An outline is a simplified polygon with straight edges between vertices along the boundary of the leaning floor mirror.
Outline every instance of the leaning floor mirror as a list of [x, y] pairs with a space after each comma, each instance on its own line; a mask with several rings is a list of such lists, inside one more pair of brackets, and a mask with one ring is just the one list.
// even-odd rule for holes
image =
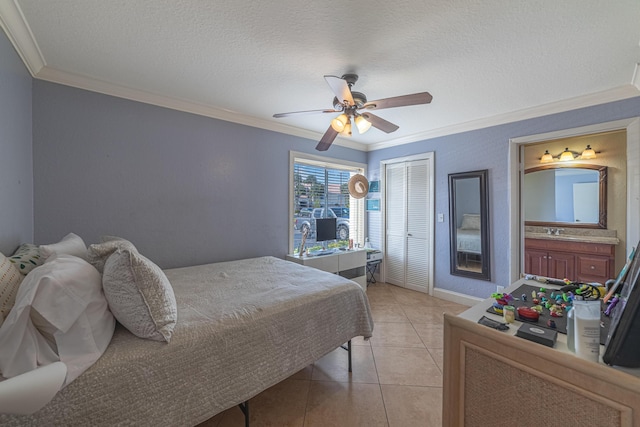
[[485, 280], [490, 280], [489, 228], [487, 179], [488, 170], [481, 170], [468, 172], [449, 174], [450, 234], [450, 274]]

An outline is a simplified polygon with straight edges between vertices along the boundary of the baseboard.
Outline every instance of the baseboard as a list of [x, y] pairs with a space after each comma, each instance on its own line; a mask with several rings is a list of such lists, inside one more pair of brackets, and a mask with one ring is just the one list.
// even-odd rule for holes
[[475, 297], [460, 293], [442, 289], [434, 288], [433, 291], [433, 296], [441, 299], [469, 306], [473, 306], [484, 299]]

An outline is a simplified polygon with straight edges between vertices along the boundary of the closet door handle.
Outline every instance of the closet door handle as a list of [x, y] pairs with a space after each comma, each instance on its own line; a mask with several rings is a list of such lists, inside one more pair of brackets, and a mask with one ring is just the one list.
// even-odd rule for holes
[[413, 235], [410, 233], [408, 233], [407, 236], [410, 237]]

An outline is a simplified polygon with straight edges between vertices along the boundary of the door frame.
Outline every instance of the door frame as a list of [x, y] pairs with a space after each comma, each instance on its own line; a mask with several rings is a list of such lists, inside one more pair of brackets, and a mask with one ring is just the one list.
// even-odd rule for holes
[[631, 118], [545, 133], [512, 138], [509, 140], [508, 181], [509, 225], [510, 230], [509, 255], [509, 275], [511, 282], [518, 280], [522, 271], [524, 271], [524, 222], [522, 218], [522, 201], [520, 197], [520, 186], [524, 173], [521, 160], [525, 145], [540, 142], [569, 137], [586, 135], [616, 130], [626, 130], [627, 140], [627, 199], [626, 238], [627, 246], [626, 251], [627, 257], [633, 247], [640, 239], [640, 218], [637, 214], [640, 210], [640, 117], [631, 117]]
[[[434, 152], [428, 152], [419, 154], [389, 159], [380, 160], [380, 176], [381, 210], [382, 216], [380, 233], [381, 239], [381, 245], [386, 251], [386, 230], [387, 226], [386, 209], [386, 171], [387, 165], [422, 160], [426, 160], [429, 168], [429, 193], [430, 215], [431, 220], [427, 227], [429, 240], [428, 247], [429, 255], [427, 260], [428, 266], [428, 294], [433, 296], [434, 288], [434, 253], [435, 245], [434, 241], [435, 235], [435, 189]], [[384, 256], [380, 274], [382, 281], [386, 283], [386, 253]]]

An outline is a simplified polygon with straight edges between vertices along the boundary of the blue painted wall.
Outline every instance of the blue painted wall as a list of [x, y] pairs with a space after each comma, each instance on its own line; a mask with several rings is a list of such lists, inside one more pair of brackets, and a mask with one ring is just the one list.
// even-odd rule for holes
[[6, 255], [12, 254], [19, 244], [33, 239], [33, 196], [32, 137], [32, 77], [4, 33], [0, 31], [0, 252]]
[[[316, 142], [300, 138], [36, 80], [34, 84], [33, 132], [35, 215], [35, 239], [39, 244], [56, 241], [72, 230], [89, 243], [98, 241], [100, 235], [111, 234], [129, 238], [144, 255], [166, 268], [266, 255], [284, 257], [288, 249], [288, 233], [291, 226], [288, 203], [289, 150], [314, 153]], [[332, 157], [366, 163], [366, 153], [337, 146], [328, 153]]]
[[[380, 161], [434, 151], [435, 167], [435, 213], [444, 213], [445, 219], [444, 223], [435, 223], [435, 261], [434, 282], [436, 287], [483, 298], [495, 291], [497, 285], [509, 285], [509, 248], [508, 151], [509, 139], [517, 137], [567, 129], [616, 120], [640, 116], [640, 97], [571, 111], [458, 134], [435, 138], [395, 147], [370, 152], [368, 159], [369, 177], [380, 177]], [[489, 169], [488, 185], [489, 193], [491, 256], [492, 261], [490, 282], [454, 276], [449, 273], [449, 255], [448, 174], [481, 169]], [[380, 236], [381, 230], [369, 230], [369, 236]], [[374, 246], [380, 246], [380, 239], [372, 240]], [[369, 221], [372, 226], [379, 226], [379, 221]]]

